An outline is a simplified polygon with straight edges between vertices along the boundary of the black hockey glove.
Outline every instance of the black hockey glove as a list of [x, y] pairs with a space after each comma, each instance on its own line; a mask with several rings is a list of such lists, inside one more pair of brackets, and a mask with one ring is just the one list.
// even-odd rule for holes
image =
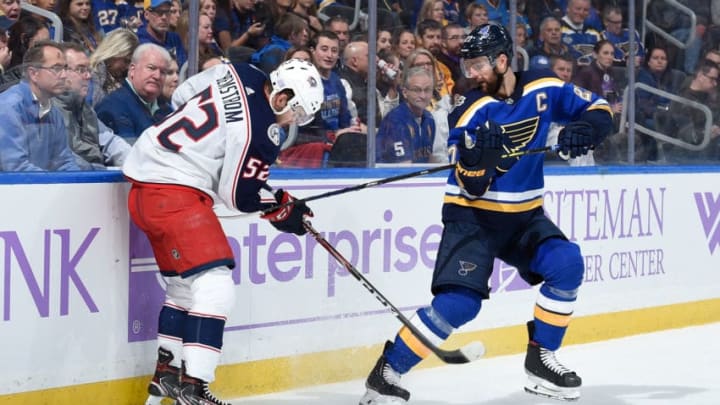
[[569, 123], [559, 132], [558, 143], [560, 147], [558, 153], [562, 156], [567, 156], [573, 158], [587, 154], [587, 152], [595, 147], [594, 143], [595, 135], [594, 130], [590, 123], [583, 121], [575, 121]]
[[[306, 206], [304, 202], [283, 206], [261, 216], [261, 218], [268, 220], [277, 230], [298, 235], [303, 235], [307, 232], [303, 225], [303, 219], [306, 217], [314, 217], [313, 213], [310, 208]], [[280, 206], [296, 199], [287, 192], [282, 189], [278, 189], [275, 193], [275, 198]]]
[[480, 168], [489, 169], [494, 169], [498, 164], [504, 151], [503, 146], [506, 137], [502, 133], [502, 129], [494, 122], [488, 121], [485, 126], [479, 126], [475, 131], [475, 140], [467, 132], [464, 136], [464, 141], [458, 145], [459, 158], [459, 162], [465, 169], [476, 169]]
[[502, 130], [496, 123], [489, 121], [486, 125], [476, 128], [475, 138], [466, 133], [458, 144], [459, 159], [456, 168], [456, 175], [459, 185], [472, 194], [478, 196], [484, 194], [495, 172], [496, 166], [501, 162], [504, 151], [503, 147], [506, 137], [502, 134]]

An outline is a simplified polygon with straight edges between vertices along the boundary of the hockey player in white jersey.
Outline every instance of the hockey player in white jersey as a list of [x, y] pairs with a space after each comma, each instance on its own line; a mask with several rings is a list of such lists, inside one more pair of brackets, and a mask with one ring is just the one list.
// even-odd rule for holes
[[[230, 246], [213, 208], [214, 204], [223, 204], [231, 209], [246, 212], [263, 210], [292, 199], [289, 193], [279, 190], [273, 195], [263, 191], [269, 176], [269, 168], [279, 155], [282, 126], [294, 122], [301, 125], [310, 122], [323, 101], [323, 90], [320, 75], [311, 63], [293, 59], [282, 64], [267, 78], [263, 73], [246, 64], [221, 64], [192, 77], [176, 90], [172, 100], [179, 108], [159, 124], [149, 128], [139, 137], [123, 166], [123, 172], [131, 183], [127, 206], [132, 220], [149, 238], [159, 269], [167, 283], [165, 302], [159, 315], [158, 334], [158, 354], [156, 370], [148, 389], [150, 395], [146, 404], [159, 404], [163, 397], [175, 399], [179, 405], [225, 405], [209, 391], [208, 385], [213, 379], [222, 348], [224, 324], [234, 301], [234, 285], [230, 270], [235, 264]], [[304, 235], [303, 218], [313, 214], [308, 207], [301, 203], [282, 207], [262, 216], [280, 231]]]
[[[442, 212], [444, 228], [436, 259], [431, 288], [434, 298], [429, 306], [419, 309], [410, 322], [432, 342], [439, 346], [455, 330], [476, 317], [484, 300], [490, 296], [489, 282], [495, 257], [517, 268], [520, 277], [532, 285], [541, 284], [532, 319], [527, 324], [529, 336], [524, 366], [528, 379], [525, 391], [554, 399], [573, 400], [580, 397], [581, 378], [555, 358], [555, 352], [560, 347], [572, 314], [584, 273], [583, 259], [578, 246], [568, 240], [561, 230], [543, 214], [543, 155], [534, 154], [506, 158], [502, 155], [546, 146], [549, 123], [557, 121], [566, 124], [558, 139], [560, 151], [572, 157], [583, 155], [600, 143], [612, 131], [612, 115], [607, 102], [589, 91], [563, 82], [550, 71], [513, 72], [510, 67], [514, 50], [511, 36], [503, 26], [484, 24], [474, 29], [466, 38], [461, 48], [461, 64], [466, 76], [478, 84], [475, 99], [464, 110], [448, 140], [451, 160], [457, 164], [448, 177]], [[360, 405], [406, 404], [411, 393], [400, 385], [400, 377], [432, 352], [405, 326], [398, 333], [393, 342], [389, 341], [366, 381], [367, 391]], [[475, 388], [481, 396], [483, 380]]]

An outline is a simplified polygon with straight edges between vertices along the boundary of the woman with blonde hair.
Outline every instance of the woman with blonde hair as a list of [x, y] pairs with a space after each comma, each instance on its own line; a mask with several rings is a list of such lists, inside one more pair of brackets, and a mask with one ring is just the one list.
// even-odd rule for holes
[[417, 48], [407, 57], [403, 63], [403, 70], [405, 71], [412, 67], [424, 67], [430, 71], [435, 79], [436, 93], [433, 98], [438, 99], [445, 97], [449, 98], [451, 94], [451, 90], [446, 83], [444, 75], [437, 68], [437, 61], [430, 51], [424, 48]]
[[116, 29], [108, 34], [100, 43], [90, 57], [90, 65], [93, 75], [92, 104], [95, 105], [107, 94], [120, 87], [127, 74], [131, 59], [132, 54], [139, 43], [137, 36], [131, 30], [125, 29]]

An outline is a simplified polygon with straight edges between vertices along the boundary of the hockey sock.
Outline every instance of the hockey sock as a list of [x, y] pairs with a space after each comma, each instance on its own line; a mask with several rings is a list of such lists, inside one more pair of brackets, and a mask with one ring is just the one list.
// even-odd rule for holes
[[224, 266], [207, 270], [193, 277], [191, 290], [193, 298], [193, 304], [188, 313], [183, 336], [183, 358], [185, 362], [186, 374], [207, 382], [213, 382], [215, 375], [215, 369], [220, 359], [225, 321], [234, 302], [234, 287], [231, 270]]
[[[455, 328], [459, 327], [475, 317], [480, 310], [481, 302], [480, 294], [472, 290], [464, 288], [454, 288], [439, 292], [433, 300], [431, 306], [419, 309], [410, 321], [416, 328], [434, 344], [438, 346], [446, 340]], [[406, 373], [423, 359], [432, 353], [407, 327], [403, 327], [396, 336], [394, 344], [385, 354], [385, 358], [394, 370], [402, 374]]]
[[540, 290], [534, 310], [534, 318], [535, 332], [531, 339], [538, 343], [542, 347], [553, 351], [558, 349], [561, 344], [575, 306], [579, 286], [581, 285], [584, 272], [584, 263], [578, 245], [561, 238], [550, 238], [541, 243], [531, 264], [533, 271], [541, 275], [545, 281]]
[[214, 372], [220, 357], [223, 340], [223, 332], [225, 323], [225, 319], [209, 318], [195, 316], [191, 314], [187, 319], [184, 339], [183, 356], [185, 363], [187, 375], [209, 382], [214, 381]]
[[554, 351], [560, 347], [575, 306], [575, 299], [568, 301], [566, 292], [556, 290], [544, 284], [540, 289], [540, 293], [537, 299], [534, 311], [534, 316], [535, 332], [531, 339], [536, 342], [542, 347]]
[[187, 311], [183, 310], [178, 307], [166, 303], [162, 308], [159, 316], [158, 331], [158, 346], [170, 351], [174, 357], [169, 364], [173, 367], [181, 368], [183, 341], [183, 336], [185, 324], [187, 317]]

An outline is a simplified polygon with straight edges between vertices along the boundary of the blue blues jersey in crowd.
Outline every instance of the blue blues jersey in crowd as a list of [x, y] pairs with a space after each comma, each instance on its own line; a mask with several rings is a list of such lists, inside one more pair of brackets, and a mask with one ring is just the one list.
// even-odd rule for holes
[[376, 138], [376, 161], [380, 163], [400, 163], [404, 162], [419, 163], [428, 163], [432, 154], [436, 125], [431, 113], [425, 109], [420, 117], [414, 116], [407, 103], [403, 102], [387, 113], [380, 123]]
[[[627, 55], [630, 54], [630, 31], [624, 28], [618, 36], [606, 30], [601, 33], [603, 38], [611, 42], [614, 46], [614, 63], [625, 65]], [[645, 52], [640, 39], [639, 33], [635, 30], [635, 50], [634, 55], [644, 58]]]
[[571, 56], [580, 64], [589, 64], [592, 60], [592, 56], [594, 45], [602, 39], [600, 33], [596, 30], [590, 27], [583, 25], [579, 27], [573, 25], [566, 16], [561, 19], [561, 33], [563, 43], [568, 46]]
[[493, 5], [490, 1], [486, 0], [476, 0], [475, 3], [484, 6], [487, 11], [489, 20], [496, 22], [504, 26], [508, 26], [509, 22], [509, 15], [508, 0], [503, 0], [495, 1], [496, 5]]
[[137, 26], [142, 19], [144, 13], [143, 2], [117, 2], [113, 0], [92, 0], [92, 11], [94, 15], [96, 27], [101, 31], [106, 34], [118, 28], [123, 28], [127, 27], [134, 22]]
[[187, 54], [179, 34], [171, 31], [166, 32], [164, 43], [158, 40], [148, 32], [148, 25], [146, 24], [138, 28], [137, 33], [138, 39], [140, 44], [149, 43], [155, 44], [166, 49], [177, 62], [178, 66], [183, 66], [187, 59]]
[[350, 114], [345, 89], [337, 73], [331, 71], [328, 78], [322, 78], [324, 93], [324, 99], [320, 109], [316, 114], [314, 121], [308, 126], [320, 128], [327, 130], [336, 131], [339, 129], [350, 127]]
[[[452, 158], [457, 144], [462, 139], [465, 129], [473, 134], [475, 129], [490, 120], [498, 124], [511, 141], [510, 149], [514, 152], [546, 146], [548, 130], [551, 122], [566, 123], [578, 120], [587, 121], [592, 125], [599, 141], [612, 131], [612, 114], [607, 102], [589, 91], [571, 84], [566, 84], [546, 69], [516, 73], [517, 83], [514, 92], [510, 98], [503, 100], [486, 95], [480, 97], [467, 107], [450, 134], [448, 141], [449, 150]], [[497, 174], [492, 180], [487, 191], [480, 196], [476, 196], [459, 187], [454, 169], [448, 178], [444, 200], [443, 219], [476, 222], [478, 212], [514, 213], [528, 212], [542, 206], [544, 182], [543, 166], [544, 154], [532, 154], [519, 157], [503, 159], [496, 169]]]

